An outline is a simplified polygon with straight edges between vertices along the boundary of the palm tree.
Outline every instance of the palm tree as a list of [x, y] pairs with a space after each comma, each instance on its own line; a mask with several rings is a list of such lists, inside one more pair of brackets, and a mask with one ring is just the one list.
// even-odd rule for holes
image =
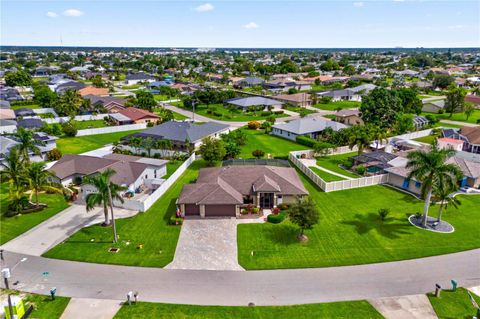
[[154, 139], [150, 137], [147, 137], [141, 141], [141, 146], [147, 151], [148, 157], [151, 157], [151, 151], [155, 146], [156, 143]]
[[80, 94], [76, 91], [72, 89], [68, 89], [61, 95], [60, 96], [58, 102], [60, 110], [65, 114], [71, 117], [75, 116], [78, 112], [83, 103], [83, 100]]
[[29, 201], [23, 190], [24, 189], [16, 189], [12, 187], [9, 191], [8, 204], [8, 211], [9, 211], [7, 216], [14, 216], [20, 214], [23, 210], [23, 209], [29, 205]]
[[42, 162], [33, 162], [27, 169], [27, 176], [29, 180], [30, 189], [34, 191], [36, 205], [38, 208], [39, 202], [38, 195], [39, 191], [44, 190], [51, 192], [61, 193], [62, 189], [55, 187], [48, 179], [48, 177], [53, 175], [49, 171], [45, 170], [46, 165]]
[[379, 127], [373, 127], [371, 131], [371, 136], [376, 143], [376, 149], [378, 150], [380, 143], [381, 145], [383, 141], [388, 142], [388, 133], [386, 130]]
[[108, 206], [110, 206], [114, 241], [116, 244], [117, 239], [113, 207], [113, 200], [116, 199], [123, 203], [123, 199], [119, 193], [127, 188], [122, 186], [121, 186], [110, 181], [111, 177], [116, 173], [113, 169], [108, 169], [99, 174], [84, 178], [84, 184], [88, 184], [92, 185], [96, 188], [96, 192], [88, 194], [86, 198], [86, 206], [87, 212], [91, 210], [98, 205], [103, 205], [105, 220], [103, 224], [105, 226], [110, 224], [108, 214]]
[[134, 148], [134, 153], [136, 154], [138, 153], [138, 149], [141, 145], [142, 143], [142, 139], [138, 137], [132, 137], [129, 141], [129, 145]]
[[428, 216], [428, 211], [432, 195], [432, 188], [440, 183], [446, 185], [457, 185], [459, 179], [461, 178], [462, 174], [459, 168], [453, 164], [447, 164], [446, 161], [451, 157], [455, 155], [455, 151], [451, 148], [443, 149], [438, 148], [438, 143], [436, 140], [432, 142], [431, 150], [427, 151], [423, 150], [419, 150], [412, 152], [407, 156], [408, 160], [406, 167], [411, 170], [407, 177], [408, 179], [415, 178], [422, 183], [421, 190], [422, 195], [425, 199], [424, 210], [422, 220], [422, 225], [426, 228]]
[[9, 154], [1, 164], [3, 168], [0, 172], [1, 179], [10, 181], [14, 185], [17, 190], [22, 189], [26, 182], [26, 172], [25, 163], [21, 157], [20, 157], [16, 148], [12, 148]]
[[461, 203], [457, 198], [450, 195], [457, 190], [457, 185], [447, 185], [441, 182], [437, 182], [433, 188], [433, 192], [436, 200], [440, 201], [440, 206], [437, 221], [440, 222], [441, 220], [443, 209], [446, 211], [449, 205], [453, 206], [454, 208], [458, 208]]
[[350, 132], [350, 135], [348, 140], [349, 142], [349, 147], [351, 150], [355, 146], [357, 146], [358, 150], [358, 155], [362, 155], [364, 148], [369, 146], [372, 140], [372, 137], [367, 127], [365, 126], [353, 126]]
[[33, 138], [33, 132], [22, 127], [20, 127], [15, 134], [17, 138], [19, 143], [16, 147], [26, 163], [30, 162], [29, 153], [31, 150], [35, 155], [40, 155], [41, 153], [34, 139]]

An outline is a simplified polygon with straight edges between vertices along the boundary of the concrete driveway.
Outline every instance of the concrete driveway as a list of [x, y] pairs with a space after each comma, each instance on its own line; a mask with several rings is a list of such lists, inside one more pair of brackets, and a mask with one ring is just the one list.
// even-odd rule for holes
[[[87, 213], [84, 205], [73, 204], [66, 209], [40, 224], [19, 236], [4, 244], [1, 248], [8, 251], [32, 255], [36, 256], [40, 256], [47, 251], [68, 238], [80, 229], [104, 221], [103, 208], [98, 207]], [[114, 207], [115, 218], [125, 218], [135, 215], [137, 212]]]
[[238, 264], [237, 253], [237, 221], [233, 218], [223, 218], [221, 219], [186, 219], [182, 227], [173, 262], [166, 266], [167, 269], [182, 269], [205, 270], [227, 270], [240, 271], [245, 270]]

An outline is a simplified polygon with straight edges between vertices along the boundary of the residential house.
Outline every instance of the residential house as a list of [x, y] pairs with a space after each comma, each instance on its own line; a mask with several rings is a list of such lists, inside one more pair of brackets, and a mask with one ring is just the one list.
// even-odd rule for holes
[[91, 86], [88, 86], [83, 88], [78, 91], [82, 97], [84, 97], [88, 95], [101, 96], [108, 96], [109, 94], [109, 89], [107, 88], [99, 88]]
[[33, 109], [28, 108], [19, 108], [15, 110], [14, 109], [15, 115], [17, 118], [34, 117], [38, 115], [32, 110]]
[[86, 87], [86, 85], [85, 84], [81, 82], [77, 82], [72, 80], [67, 80], [69, 81], [60, 84], [55, 87], [54, 89], [57, 94], [62, 94], [66, 91], [69, 90], [73, 90], [78, 91]]
[[116, 124], [117, 125], [123, 125], [134, 124], [135, 122], [129, 117], [122, 114], [118, 112], [114, 112], [116, 113], [110, 113], [108, 116], [112, 122]]
[[[40, 154], [36, 154], [31, 151], [30, 150], [29, 155], [30, 161], [35, 162], [42, 161], [46, 160], [46, 153], [56, 147], [56, 137], [50, 136], [42, 132], [38, 132], [33, 135], [33, 139], [40, 151]], [[14, 135], [8, 137], [4, 136], [0, 136], [0, 147], [1, 145], [0, 161], [3, 163], [13, 147], [16, 147], [19, 143]]]
[[0, 119], [0, 134], [11, 134], [15, 132], [17, 128], [17, 122], [14, 120], [8, 120]]
[[343, 109], [341, 110], [336, 112], [335, 115], [335, 121], [346, 125], [363, 125], [364, 123], [363, 119], [361, 118], [361, 114], [359, 110], [357, 109]]
[[17, 127], [22, 127], [26, 129], [33, 129], [33, 130], [42, 128], [44, 124], [44, 123], [41, 119], [37, 118], [25, 118], [27, 119], [22, 119], [17, 121]]
[[438, 113], [443, 111], [445, 106], [445, 100], [441, 99], [442, 100], [435, 100], [423, 101], [422, 111], [425, 112], [434, 113]]
[[302, 81], [283, 79], [279, 79], [281, 80], [275, 80], [263, 83], [263, 87], [268, 90], [274, 92], [286, 92], [291, 88], [295, 89], [299, 91], [306, 91], [311, 89], [311, 82], [307, 81]]
[[147, 83], [153, 82], [157, 79], [153, 76], [152, 75], [141, 72], [140, 73], [132, 74], [128, 74], [125, 79], [125, 84], [130, 85], [135, 85], [140, 83], [141, 82], [149, 82]]
[[41, 77], [42, 76], [47, 76], [56, 72], [61, 68], [57, 66], [40, 66], [35, 69], [35, 74], [33, 75]]
[[465, 102], [473, 103], [478, 109], [480, 106], [480, 96], [470, 94], [465, 96]]
[[274, 99], [286, 104], [289, 104], [295, 106], [303, 107], [310, 106], [312, 105], [312, 101], [309, 94], [305, 93], [301, 92], [303, 93], [288, 94], [278, 95], [271, 97]]
[[263, 85], [263, 83], [266, 81], [262, 79], [255, 77], [247, 77], [245, 78], [239, 78], [241, 79], [234, 82], [233, 81], [233, 86], [237, 88], [243, 88], [256, 86]]
[[462, 151], [464, 142], [462, 140], [449, 138], [439, 138], [437, 139], [438, 143], [438, 147], [442, 149], [452, 149], [456, 151]]
[[16, 118], [16, 116], [14, 110], [8, 109], [2, 109], [4, 108], [0, 109], [0, 119], [5, 120], [15, 120]]
[[107, 111], [111, 113], [114, 113], [119, 111], [120, 110], [125, 108], [125, 100], [120, 98], [109, 96], [86, 95], [82, 98], [88, 99], [90, 100], [90, 104], [93, 109], [103, 108]]
[[[108, 169], [112, 169], [116, 172], [111, 179], [112, 182], [126, 187], [128, 189], [121, 195], [140, 193], [147, 189], [150, 192], [157, 188], [162, 182], [161, 178], [166, 175], [166, 164], [168, 161], [142, 157], [118, 154], [110, 154], [103, 157], [97, 157], [81, 155], [66, 154], [52, 166], [49, 170], [55, 176], [51, 179], [66, 186], [73, 184], [82, 184], [82, 180], [87, 176], [92, 176], [100, 173]], [[81, 198], [85, 199], [88, 194], [96, 191], [95, 186], [83, 184], [81, 188]]]
[[200, 170], [196, 183], [185, 185], [176, 203], [180, 206], [181, 216], [217, 217], [240, 217], [241, 208], [248, 205], [252, 205], [264, 209], [270, 209], [282, 203], [293, 203], [299, 197], [309, 195], [294, 168], [286, 167], [245, 165], [247, 166], [233, 166], [204, 168]]
[[254, 106], [263, 106], [265, 110], [266, 109], [270, 106], [275, 108], [279, 108], [281, 107], [283, 103], [273, 99], [259, 96], [251, 96], [247, 97], [239, 97], [227, 100], [223, 103], [226, 105], [231, 104], [243, 109], [245, 112], [249, 107]]
[[133, 121], [135, 124], [148, 123], [154, 123], [160, 119], [160, 117], [154, 113], [141, 109], [133, 107], [129, 107], [125, 109], [120, 109], [116, 112], [126, 117]]
[[468, 127], [470, 126], [465, 126], [458, 129], [443, 129], [443, 137], [455, 139], [463, 141], [463, 151], [468, 152], [480, 154], [480, 126]]
[[350, 89], [340, 89], [336, 90], [332, 90], [315, 93], [320, 97], [322, 97], [326, 96], [331, 97], [333, 102], [342, 101], [361, 101], [361, 94]]
[[11, 101], [22, 100], [24, 99], [20, 94], [18, 90], [12, 87], [3, 87], [1, 88], [0, 89], [0, 100]]
[[127, 141], [134, 137], [138, 137], [144, 139], [149, 137], [158, 141], [163, 140], [171, 142], [173, 150], [187, 152], [191, 149], [199, 147], [201, 144], [203, 139], [207, 137], [219, 138], [221, 134], [228, 133], [229, 131], [229, 126], [227, 125], [215, 122], [208, 122], [203, 124], [199, 124], [190, 122], [185, 122], [169, 121], [153, 127], [122, 138], [123, 141]]
[[0, 109], [10, 109], [11, 107], [11, 106], [9, 101], [1, 100], [0, 101]]
[[320, 117], [312, 116], [308, 116], [303, 118], [299, 118], [286, 122], [274, 124], [272, 127], [272, 135], [282, 137], [291, 140], [295, 141], [297, 136], [306, 136], [315, 139], [326, 129], [329, 128], [334, 129], [332, 130], [337, 131], [349, 127], [344, 124], [329, 120]]

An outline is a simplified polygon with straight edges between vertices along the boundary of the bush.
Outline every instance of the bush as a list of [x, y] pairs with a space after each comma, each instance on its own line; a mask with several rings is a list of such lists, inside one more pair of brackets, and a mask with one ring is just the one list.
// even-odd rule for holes
[[181, 218], [179, 218], [175, 216], [171, 216], [168, 223], [170, 225], [182, 225], [183, 223], [183, 219]]
[[275, 214], [276, 215], [280, 213], [280, 209], [277, 207], [276, 207], [272, 209], [272, 214]]
[[153, 127], [154, 126], [154, 122], [148, 122], [147, 125], [147, 127]]
[[303, 145], [310, 147], [313, 147], [317, 142], [316, 140], [306, 136], [297, 136], [296, 138], [296, 142]]
[[280, 114], [284, 114], [284, 111], [282, 110], [277, 110], [279, 111], [274, 111], [273, 114], [280, 115]]
[[359, 175], [364, 175], [366, 170], [366, 169], [364, 165], [361, 165], [357, 166], [356, 170]]
[[285, 203], [280, 203], [282, 204], [277, 205], [278, 208], [283, 211], [283, 210], [287, 210], [289, 207], [289, 205]]
[[47, 159], [50, 161], [54, 161], [59, 160], [62, 156], [62, 154], [60, 150], [56, 148], [53, 149], [47, 152]]
[[319, 103], [322, 104], [327, 104], [331, 102], [332, 102], [333, 98], [329, 96], [322, 96], [324, 97], [320, 98]]
[[259, 114], [262, 116], [268, 116], [272, 114], [272, 112], [268, 111], [263, 111]]
[[344, 167], [349, 169], [353, 167], [353, 161], [350, 159], [345, 159], [342, 164]]
[[218, 117], [222, 117], [224, 115], [222, 113], [218, 111], [214, 111], [213, 114], [213, 115]]
[[391, 211], [387, 208], [382, 208], [378, 210], [378, 214], [381, 220], [381, 221], [385, 221], [385, 220], [389, 214], [390, 212]]
[[249, 121], [247, 125], [249, 129], [256, 130], [260, 128], [261, 124], [260, 122], [256, 121]]
[[67, 137], [74, 137], [76, 136], [78, 131], [73, 122], [66, 122], [62, 124], [62, 128], [64, 133]]
[[257, 149], [253, 151], [252, 154], [255, 158], [260, 158], [264, 157], [265, 153], [263, 150]]
[[286, 216], [287, 218], [287, 212], [285, 211], [283, 211], [278, 214], [269, 214], [267, 217], [267, 221], [271, 223], [276, 224], [280, 223], [285, 220]]

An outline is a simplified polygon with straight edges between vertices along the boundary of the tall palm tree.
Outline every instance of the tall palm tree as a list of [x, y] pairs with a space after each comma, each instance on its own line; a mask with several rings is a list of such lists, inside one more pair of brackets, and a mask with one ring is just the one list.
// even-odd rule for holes
[[121, 191], [126, 190], [126, 187], [121, 186], [110, 181], [111, 177], [116, 173], [113, 169], [108, 169], [99, 174], [84, 178], [83, 183], [92, 185], [96, 188], [96, 192], [88, 194], [86, 198], [86, 206], [87, 212], [91, 210], [98, 205], [103, 205], [105, 220], [103, 224], [105, 225], [109, 225], [108, 208], [110, 205], [114, 241], [116, 244], [117, 239], [113, 207], [113, 200], [116, 199], [123, 203], [123, 200], [120, 194]]
[[29, 181], [30, 189], [34, 192], [35, 196], [35, 203], [38, 208], [39, 202], [38, 195], [39, 191], [44, 190], [51, 192], [62, 193], [62, 189], [54, 186], [48, 179], [48, 177], [53, 175], [49, 171], [45, 170], [46, 166], [43, 162], [33, 162], [27, 169], [27, 176]]
[[130, 146], [134, 148], [134, 153], [137, 154], [138, 152], [138, 147], [139, 149], [142, 143], [142, 139], [138, 137], [132, 137], [128, 142]]
[[141, 141], [141, 147], [145, 149], [147, 151], [148, 157], [151, 157], [151, 151], [155, 146], [156, 143], [154, 139], [150, 137], [147, 137]]
[[9, 181], [14, 185], [17, 190], [22, 189], [26, 182], [26, 171], [25, 164], [24, 160], [20, 157], [18, 152], [16, 148], [12, 148], [9, 153], [4, 162], [1, 163], [3, 168], [0, 172], [1, 179]]
[[58, 102], [60, 110], [66, 115], [71, 117], [75, 116], [78, 112], [81, 106], [82, 106], [83, 100], [80, 94], [76, 91], [72, 89], [68, 89], [61, 95], [60, 96]]
[[371, 131], [371, 135], [372, 139], [376, 142], [376, 148], [378, 151], [380, 145], [381, 145], [383, 141], [388, 142], [388, 133], [386, 130], [379, 127], [373, 127]]
[[422, 196], [425, 198], [424, 209], [422, 220], [422, 225], [426, 228], [428, 216], [428, 211], [432, 195], [432, 188], [440, 183], [446, 185], [457, 185], [462, 174], [459, 168], [453, 164], [447, 164], [446, 161], [451, 157], [455, 155], [455, 151], [451, 148], [443, 149], [438, 148], [438, 143], [435, 139], [432, 144], [430, 150], [419, 150], [412, 152], [407, 156], [408, 160], [406, 167], [411, 170], [407, 177], [408, 179], [415, 178], [422, 183], [421, 190]]
[[458, 189], [457, 185], [449, 185], [441, 182], [437, 182], [433, 189], [434, 196], [436, 200], [440, 202], [440, 206], [437, 221], [440, 222], [441, 220], [443, 210], [447, 210], [448, 206], [450, 205], [457, 209], [461, 203], [457, 198], [450, 195]]
[[26, 163], [30, 162], [29, 153], [31, 150], [35, 155], [40, 155], [41, 153], [34, 139], [33, 138], [33, 132], [22, 127], [20, 127], [15, 134], [19, 143], [16, 147]]
[[351, 149], [355, 146], [357, 146], [358, 150], [358, 155], [362, 155], [364, 148], [369, 146], [372, 140], [372, 137], [367, 127], [365, 126], [353, 126], [350, 132], [350, 135], [348, 139], [349, 148]]

